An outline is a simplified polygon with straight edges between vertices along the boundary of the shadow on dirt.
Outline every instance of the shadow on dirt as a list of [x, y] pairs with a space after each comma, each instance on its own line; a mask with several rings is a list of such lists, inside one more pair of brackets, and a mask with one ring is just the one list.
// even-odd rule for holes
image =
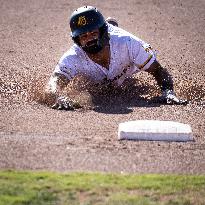
[[[87, 92], [90, 97], [90, 102], [91, 109], [97, 112], [109, 114], [127, 114], [132, 112], [132, 108], [137, 107], [157, 107], [161, 105], [155, 101], [157, 100], [153, 96], [157, 97], [156, 96], [156, 94], [160, 92], [159, 91], [156, 86], [152, 85], [147, 85], [139, 83], [136, 79], [132, 78], [126, 81], [121, 87], [113, 87], [112, 85], [108, 86], [101, 86], [103, 85], [95, 86], [87, 86], [86, 92]], [[83, 91], [81, 90], [81, 92], [85, 92]], [[81, 100], [83, 99], [79, 99], [79, 101]]]
[[[126, 114], [131, 113], [133, 108], [138, 107], [159, 107], [163, 104], [159, 102], [159, 97], [161, 94], [161, 92], [155, 81], [146, 76], [142, 79], [134, 77], [125, 80], [121, 87], [116, 87], [104, 85], [94, 85], [86, 79], [80, 77], [74, 80], [72, 86], [71, 90], [68, 90], [69, 96], [74, 96], [72, 97], [81, 103], [84, 107], [88, 107], [93, 110], [100, 113], [113, 114]], [[180, 83], [176, 81], [175, 92], [178, 97], [186, 99], [192, 103], [193, 102], [199, 104], [204, 100], [205, 95], [204, 86], [191, 81], [189, 82], [182, 80]], [[73, 92], [77, 90], [77, 93]]]
[[134, 107], [158, 107], [161, 105], [158, 103], [152, 103], [152, 102], [142, 98], [142, 99], [137, 98], [136, 101], [133, 100], [127, 103], [125, 102], [121, 103], [120, 100], [118, 100], [114, 103], [116, 104], [108, 105], [102, 104], [98, 104], [92, 109], [95, 111], [100, 113], [113, 114], [128, 114], [132, 112]]

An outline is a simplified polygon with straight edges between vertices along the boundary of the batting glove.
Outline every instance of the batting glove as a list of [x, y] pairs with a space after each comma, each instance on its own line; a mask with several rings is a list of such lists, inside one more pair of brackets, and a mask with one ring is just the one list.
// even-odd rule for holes
[[58, 97], [54, 105], [52, 105], [53, 110], [54, 109], [63, 110], [72, 110], [80, 108], [82, 108], [82, 106], [77, 102], [72, 100], [65, 96], [62, 96]]
[[176, 96], [173, 90], [166, 90], [162, 92], [162, 96], [160, 98], [160, 102], [167, 104], [173, 104], [180, 105], [184, 105], [188, 104], [188, 101], [186, 100], [180, 99], [177, 97]]

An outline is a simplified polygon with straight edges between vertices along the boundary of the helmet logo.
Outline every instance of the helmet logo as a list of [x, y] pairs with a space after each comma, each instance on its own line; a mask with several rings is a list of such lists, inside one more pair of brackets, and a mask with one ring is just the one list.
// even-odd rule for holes
[[82, 26], [86, 25], [87, 22], [85, 16], [80, 16], [78, 19], [78, 23], [77, 24], [78, 26]]

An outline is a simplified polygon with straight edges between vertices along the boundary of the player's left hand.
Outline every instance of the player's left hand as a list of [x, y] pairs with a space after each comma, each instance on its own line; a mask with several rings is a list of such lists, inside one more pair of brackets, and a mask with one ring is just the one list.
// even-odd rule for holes
[[160, 102], [162, 103], [169, 104], [174, 105], [172, 104], [181, 105], [187, 105], [188, 103], [188, 101], [183, 99], [179, 99], [175, 94], [173, 90], [166, 90], [162, 92], [162, 96], [160, 98]]

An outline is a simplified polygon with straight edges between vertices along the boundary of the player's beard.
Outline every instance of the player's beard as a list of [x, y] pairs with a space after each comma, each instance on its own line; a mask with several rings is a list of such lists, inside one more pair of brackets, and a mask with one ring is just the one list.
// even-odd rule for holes
[[102, 50], [103, 47], [100, 43], [99, 39], [94, 39], [86, 43], [86, 45], [81, 48], [86, 52], [91, 54], [95, 54]]

